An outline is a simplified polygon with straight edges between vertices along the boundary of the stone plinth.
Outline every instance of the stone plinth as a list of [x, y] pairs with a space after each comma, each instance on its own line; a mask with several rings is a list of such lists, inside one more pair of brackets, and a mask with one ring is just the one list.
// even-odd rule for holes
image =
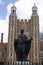
[[14, 65], [30, 65], [32, 64], [28, 61], [18, 61], [14, 62]]

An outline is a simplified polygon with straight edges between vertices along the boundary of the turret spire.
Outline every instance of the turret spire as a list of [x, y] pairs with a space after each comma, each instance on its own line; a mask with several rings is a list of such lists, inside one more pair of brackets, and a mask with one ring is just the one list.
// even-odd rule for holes
[[34, 6], [32, 8], [32, 15], [34, 16], [39, 15], [37, 13], [37, 9], [38, 9], [35, 4], [34, 2]]
[[16, 8], [13, 2], [13, 6], [11, 8], [11, 15], [16, 15]]

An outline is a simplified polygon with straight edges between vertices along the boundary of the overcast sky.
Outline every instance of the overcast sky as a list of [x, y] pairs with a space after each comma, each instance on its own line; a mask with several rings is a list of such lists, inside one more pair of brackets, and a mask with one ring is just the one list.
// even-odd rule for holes
[[33, 5], [34, 7], [34, 2], [38, 8], [39, 22], [40, 26], [39, 24], [40, 32], [42, 32], [43, 34], [43, 0], [0, 0], [0, 41], [1, 39], [1, 34], [3, 31], [4, 35], [4, 42], [7, 42], [8, 40], [8, 27], [9, 21], [8, 22], [9, 18], [9, 17], [11, 10], [11, 6], [13, 6], [13, 2], [14, 3], [17, 9], [17, 16], [20, 20], [21, 18], [24, 19], [30, 19], [31, 18], [32, 10]]

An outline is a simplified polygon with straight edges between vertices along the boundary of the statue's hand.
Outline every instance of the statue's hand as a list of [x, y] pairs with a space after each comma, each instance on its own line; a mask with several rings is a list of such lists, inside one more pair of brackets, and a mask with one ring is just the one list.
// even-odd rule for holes
[[32, 36], [31, 39], [32, 40], [33, 40]]

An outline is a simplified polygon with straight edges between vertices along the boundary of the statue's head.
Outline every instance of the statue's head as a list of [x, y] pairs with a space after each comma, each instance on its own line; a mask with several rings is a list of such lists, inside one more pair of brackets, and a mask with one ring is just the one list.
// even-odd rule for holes
[[21, 27], [20, 33], [23, 34], [24, 33], [24, 29], [22, 28]]

